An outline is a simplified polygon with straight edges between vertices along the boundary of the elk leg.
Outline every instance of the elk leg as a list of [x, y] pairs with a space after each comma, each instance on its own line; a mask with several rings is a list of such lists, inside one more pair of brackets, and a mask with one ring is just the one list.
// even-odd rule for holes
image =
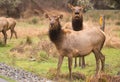
[[14, 33], [17, 40], [18, 37], [17, 36], [17, 33], [14, 29]]
[[75, 57], [75, 61], [74, 68], [78, 67], [77, 66], [77, 57]]
[[72, 57], [68, 57], [68, 63], [69, 71], [70, 79], [72, 79]]
[[17, 40], [17, 34], [15, 30], [11, 29], [11, 35], [10, 40], [12, 38], [13, 34], [14, 33]]
[[64, 57], [63, 56], [59, 56], [58, 64], [57, 71], [57, 78], [58, 78], [60, 70], [63, 60]]
[[79, 68], [81, 65], [81, 57], [79, 57]]
[[82, 63], [81, 67], [84, 68], [85, 68], [85, 60], [83, 56], [82, 59]]
[[2, 32], [4, 36], [4, 43], [6, 46], [7, 39], [7, 35], [6, 31], [3, 30]]
[[99, 63], [101, 63], [99, 61], [100, 57], [98, 52], [99, 51], [95, 50], [93, 52], [95, 56], [96, 62], [96, 76], [98, 74], [100, 67]]
[[13, 34], [13, 30], [11, 30], [11, 34], [10, 39], [12, 38]]
[[101, 70], [104, 71], [105, 60], [105, 56], [99, 51], [101, 62], [102, 66]]

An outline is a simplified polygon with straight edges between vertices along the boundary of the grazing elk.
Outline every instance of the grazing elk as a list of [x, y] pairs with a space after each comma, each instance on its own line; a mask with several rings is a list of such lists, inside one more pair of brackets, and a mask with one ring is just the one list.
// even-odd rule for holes
[[[83, 9], [86, 7], [80, 6], [73, 6], [70, 4], [68, 4], [68, 6], [72, 11], [72, 29], [75, 31], [79, 31], [83, 29]], [[85, 61], [84, 57], [79, 57], [79, 67], [80, 65], [83, 69], [85, 66]], [[75, 57], [75, 62], [74, 67], [77, 67], [77, 57]]]
[[7, 33], [6, 33], [9, 29], [11, 32], [10, 40], [12, 37], [14, 32], [16, 38], [17, 38], [17, 34], [15, 30], [14, 30], [16, 23], [16, 21], [12, 18], [10, 18], [0, 17], [0, 32], [2, 32], [4, 36], [4, 42], [6, 45], [7, 37]]
[[8, 22], [6, 18], [2, 17], [0, 19], [0, 33], [1, 31], [4, 36], [4, 44], [6, 44], [7, 40], [7, 33], [6, 32], [8, 28]]
[[[48, 34], [50, 39], [55, 45], [59, 53], [59, 57], [57, 71], [57, 77], [58, 77], [60, 70], [63, 60], [63, 59], [65, 56], [68, 57], [68, 63], [70, 79], [72, 79], [72, 58], [75, 57], [82, 57], [87, 55], [91, 53], [92, 52], [94, 53], [96, 61], [96, 73], [97, 75], [100, 69], [103, 71], [104, 71], [105, 57], [101, 52], [101, 48], [102, 48], [106, 38], [104, 34], [104, 32], [103, 32], [97, 28], [86, 29], [79, 31], [75, 31], [71, 30], [67, 31], [64, 31], [64, 28], [63, 30], [59, 20], [60, 19], [64, 16], [63, 15], [57, 16], [49, 16], [48, 14], [44, 14], [46, 15], [44, 16], [50, 20], [49, 27], [49, 29]], [[101, 62], [101, 69], [100, 66], [100, 60]]]

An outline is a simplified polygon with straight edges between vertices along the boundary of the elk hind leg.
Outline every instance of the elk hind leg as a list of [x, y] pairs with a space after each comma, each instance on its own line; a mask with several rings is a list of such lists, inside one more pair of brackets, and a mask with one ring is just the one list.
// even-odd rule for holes
[[96, 64], [96, 75], [98, 75], [100, 68], [100, 58], [99, 53], [97, 49], [95, 49], [94, 51], [93, 49], [94, 56], [95, 54]]
[[85, 68], [85, 58], [83, 57], [81, 57], [82, 60], [81, 61], [82, 63], [81, 68]]
[[75, 61], [74, 68], [78, 67], [77, 66], [77, 57], [75, 57]]

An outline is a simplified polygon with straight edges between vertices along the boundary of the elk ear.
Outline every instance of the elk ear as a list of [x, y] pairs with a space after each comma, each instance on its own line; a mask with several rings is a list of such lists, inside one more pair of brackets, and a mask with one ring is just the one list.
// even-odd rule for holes
[[71, 9], [73, 9], [73, 5], [72, 5], [68, 3], [68, 7]]
[[44, 14], [46, 18], [49, 18], [49, 15], [46, 13]]
[[62, 13], [61, 15], [58, 16], [58, 18], [62, 19], [63, 17]]

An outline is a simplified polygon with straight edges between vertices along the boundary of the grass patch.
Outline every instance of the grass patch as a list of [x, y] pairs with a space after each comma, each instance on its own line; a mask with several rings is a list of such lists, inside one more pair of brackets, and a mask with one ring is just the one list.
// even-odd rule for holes
[[0, 76], [0, 78], [4, 79], [9, 82], [16, 82], [16, 81], [9, 78], [8, 77]]

